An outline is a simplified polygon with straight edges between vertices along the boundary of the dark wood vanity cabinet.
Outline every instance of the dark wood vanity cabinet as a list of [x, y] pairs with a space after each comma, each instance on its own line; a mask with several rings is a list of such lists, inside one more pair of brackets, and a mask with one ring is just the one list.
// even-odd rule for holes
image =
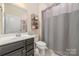
[[26, 51], [25, 55], [30, 56], [34, 56], [34, 38], [29, 39], [31, 40], [26, 40], [25, 43], [25, 51]]
[[31, 39], [28, 39], [16, 42], [9, 44], [1, 46], [0, 47], [0, 56], [34, 56], [34, 38], [29, 38]]

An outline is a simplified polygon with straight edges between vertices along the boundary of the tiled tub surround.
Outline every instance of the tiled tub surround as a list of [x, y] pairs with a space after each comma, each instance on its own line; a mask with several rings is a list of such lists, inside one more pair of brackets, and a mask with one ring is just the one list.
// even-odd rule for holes
[[15, 35], [13, 36], [0, 37], [0, 55], [3, 56], [31, 56], [32, 55], [33, 57], [34, 53], [34, 41], [35, 35], [23, 35], [19, 37], [16, 37]]

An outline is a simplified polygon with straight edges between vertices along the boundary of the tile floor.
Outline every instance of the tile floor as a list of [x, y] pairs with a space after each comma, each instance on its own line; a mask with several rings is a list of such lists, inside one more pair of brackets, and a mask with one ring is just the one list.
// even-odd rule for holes
[[[45, 52], [45, 56], [60, 56], [56, 54], [55, 54], [53, 50], [51, 49], [47, 49]], [[35, 51], [35, 56], [41, 56], [43, 55], [39, 55], [37, 48]]]

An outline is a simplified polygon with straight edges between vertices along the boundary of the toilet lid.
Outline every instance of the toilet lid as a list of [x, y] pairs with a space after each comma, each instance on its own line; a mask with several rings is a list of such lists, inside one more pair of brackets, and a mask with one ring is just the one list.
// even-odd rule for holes
[[47, 45], [45, 44], [47, 43], [40, 41], [39, 41], [35, 43], [38, 45], [43, 46]]

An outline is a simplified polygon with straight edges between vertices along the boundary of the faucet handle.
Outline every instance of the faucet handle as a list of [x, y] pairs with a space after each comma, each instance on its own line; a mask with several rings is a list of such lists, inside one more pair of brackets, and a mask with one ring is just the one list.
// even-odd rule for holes
[[18, 33], [17, 32], [16, 37], [20, 37], [21, 35], [22, 34]]

